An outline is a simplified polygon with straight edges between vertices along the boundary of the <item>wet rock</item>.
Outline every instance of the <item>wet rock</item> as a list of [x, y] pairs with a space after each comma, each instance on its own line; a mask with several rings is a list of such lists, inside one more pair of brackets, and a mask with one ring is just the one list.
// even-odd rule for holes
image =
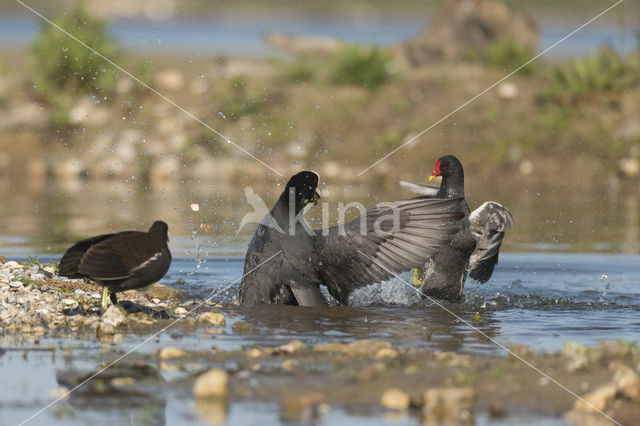
[[620, 361], [615, 361], [610, 364], [610, 368], [614, 371], [614, 383], [619, 393], [633, 401], [640, 402], [640, 378], [634, 370]]
[[8, 283], [11, 288], [17, 289], [21, 289], [25, 287], [24, 286], [22, 282], [18, 281], [12, 281]]
[[124, 313], [117, 306], [111, 305], [101, 317], [101, 324], [106, 325], [116, 328], [122, 324], [126, 321], [126, 317]]
[[411, 401], [410, 396], [405, 392], [399, 389], [395, 388], [391, 388], [385, 390], [382, 395], [380, 401], [382, 406], [388, 409], [395, 410], [405, 410], [409, 408]]
[[257, 348], [250, 348], [246, 353], [247, 357], [250, 359], [258, 358], [264, 354], [263, 351]]
[[215, 326], [224, 327], [226, 323], [226, 318], [222, 313], [214, 311], [209, 311], [211, 312], [206, 312], [201, 314], [198, 318], [198, 322], [205, 323]]
[[221, 369], [214, 368], [199, 376], [195, 381], [193, 389], [194, 396], [197, 398], [224, 397], [228, 395], [229, 389], [229, 378], [227, 372]]
[[416, 38], [402, 45], [401, 52], [409, 64], [415, 67], [428, 66], [439, 60], [451, 61], [468, 59], [470, 51], [483, 55], [487, 44], [497, 40], [509, 40], [528, 48], [533, 55], [538, 49], [539, 32], [536, 22], [528, 16], [509, 7], [503, 3], [495, 0], [454, 0], [445, 2], [425, 31]]
[[232, 331], [237, 334], [253, 334], [257, 333], [257, 329], [252, 325], [248, 323], [241, 321], [237, 321], [239, 322], [234, 323], [232, 327]]
[[346, 345], [346, 353], [350, 355], [375, 355], [381, 350], [386, 349], [390, 349], [392, 346], [390, 342], [383, 341], [365, 340], [356, 340], [358, 341], [351, 342]]
[[397, 358], [399, 352], [394, 349], [390, 348], [382, 348], [377, 352], [375, 356], [376, 358], [385, 359], [393, 359]]
[[312, 394], [300, 395], [288, 395], [283, 399], [281, 407], [281, 417], [287, 422], [295, 422], [314, 423], [319, 421], [322, 413], [326, 412], [328, 407], [324, 402], [323, 395], [313, 393]]
[[156, 298], [162, 300], [170, 300], [176, 298], [176, 290], [171, 287], [159, 284], [156, 284], [150, 288], [145, 291], [144, 294], [149, 299]]
[[466, 355], [459, 354], [454, 352], [436, 351], [433, 354], [436, 360], [446, 362], [448, 366], [452, 367], [455, 366], [460, 366], [467, 367], [471, 365], [471, 357]]
[[307, 349], [307, 346], [299, 340], [295, 339], [284, 345], [274, 348], [272, 354], [293, 354], [303, 350]]
[[440, 388], [434, 388], [426, 390], [423, 395], [423, 409], [427, 414], [431, 414], [443, 419], [449, 419], [469, 416], [468, 411], [474, 403], [475, 393], [473, 389], [469, 387], [442, 387]]
[[187, 314], [188, 311], [184, 308], [182, 307], [178, 307], [174, 310], [174, 314], [179, 316], [183, 316]]
[[587, 413], [596, 413], [605, 409], [609, 402], [613, 400], [617, 392], [617, 387], [613, 384], [607, 384], [600, 387], [582, 397], [582, 400], [576, 400], [572, 411]]
[[167, 348], [162, 348], [158, 353], [159, 358], [165, 360], [185, 357], [189, 354], [187, 352], [181, 349], [173, 347], [165, 347]]

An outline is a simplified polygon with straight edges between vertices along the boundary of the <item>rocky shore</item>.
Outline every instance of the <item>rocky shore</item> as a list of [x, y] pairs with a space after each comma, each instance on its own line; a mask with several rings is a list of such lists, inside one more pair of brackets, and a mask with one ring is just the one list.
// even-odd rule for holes
[[[280, 405], [280, 417], [288, 421], [318, 421], [333, 408], [366, 415], [399, 418], [412, 416], [427, 424], [468, 424], [480, 417], [507, 420], [521, 415], [562, 419], [574, 424], [610, 424], [609, 420], [599, 410], [623, 424], [631, 424], [640, 414], [640, 350], [634, 343], [604, 342], [592, 349], [568, 342], [561, 352], [552, 354], [537, 353], [527, 346], [513, 346], [511, 355], [497, 357], [433, 350], [419, 344], [399, 345], [377, 340], [329, 341], [311, 344], [294, 340], [279, 346], [248, 345], [237, 350], [193, 349], [177, 345], [160, 347], [156, 353], [133, 353], [108, 369], [100, 381], [91, 381], [69, 396], [65, 392], [95, 372], [62, 371], [56, 374], [61, 387], [51, 392], [71, 402], [76, 398], [100, 398], [113, 390], [141, 398], [157, 398], [157, 392], [176, 391], [192, 395], [197, 413], [205, 421], [216, 425], [225, 421], [232, 403], [254, 401]], [[121, 294], [122, 308], [112, 306], [102, 315], [100, 311], [101, 287], [81, 280], [68, 280], [55, 275], [55, 265], [42, 265], [36, 261], [22, 262], [0, 261], [0, 358], [5, 353], [8, 343], [19, 341], [39, 344], [40, 350], [47, 350], [39, 341], [41, 337], [59, 335], [115, 343], [128, 334], [150, 335], [171, 324], [188, 334], [198, 331], [210, 332], [223, 339], [234, 334], [258, 334], [256, 327], [239, 319], [243, 313], [232, 306], [224, 306], [201, 300], [186, 300], [179, 291], [160, 285]], [[116, 360], [124, 353], [116, 345], [107, 355]], [[519, 358], [525, 359], [547, 376], [525, 365]], [[576, 398], [552, 380], [581, 396]]]

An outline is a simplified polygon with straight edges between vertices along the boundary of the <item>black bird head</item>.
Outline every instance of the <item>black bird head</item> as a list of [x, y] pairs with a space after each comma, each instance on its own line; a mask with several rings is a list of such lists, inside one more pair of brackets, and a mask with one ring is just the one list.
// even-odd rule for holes
[[169, 241], [168, 230], [168, 225], [163, 221], [155, 221], [152, 225], [148, 232], [150, 234], [154, 236], [164, 243]]
[[287, 184], [285, 189], [280, 198], [289, 206], [290, 195], [292, 192], [295, 200], [295, 211], [297, 215], [306, 205], [311, 203], [316, 204], [320, 198], [317, 189], [319, 178], [318, 174], [312, 171], [302, 171], [291, 177]]
[[429, 183], [438, 176], [442, 177], [441, 189], [438, 196], [442, 198], [455, 198], [464, 197], [464, 176], [463, 167], [459, 160], [455, 156], [447, 155], [437, 160], [434, 170], [429, 178]]

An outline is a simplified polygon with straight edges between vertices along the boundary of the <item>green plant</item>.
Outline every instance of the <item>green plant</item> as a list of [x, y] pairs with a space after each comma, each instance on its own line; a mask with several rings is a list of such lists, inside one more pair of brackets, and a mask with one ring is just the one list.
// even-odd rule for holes
[[[116, 80], [116, 73], [105, 60], [58, 29], [48, 24], [43, 24], [31, 50], [31, 59], [35, 90], [48, 101], [63, 93], [70, 95], [85, 93], [107, 97], [114, 91]], [[115, 41], [109, 35], [103, 22], [92, 17], [84, 7], [77, 7], [69, 12], [54, 18], [54, 23], [106, 57], [117, 60], [117, 49]]]
[[236, 77], [229, 81], [229, 86], [230, 94], [222, 109], [223, 115], [235, 121], [245, 115], [250, 115], [255, 114], [262, 110], [265, 105], [264, 101], [253, 97], [248, 92], [246, 82], [244, 78], [240, 77]]
[[334, 55], [332, 69], [331, 78], [334, 83], [355, 85], [367, 87], [368, 89], [373, 90], [386, 83], [390, 80], [390, 74], [388, 70], [389, 58], [387, 54], [378, 47], [367, 47], [356, 45], [345, 45]]
[[312, 64], [311, 60], [305, 58], [301, 58], [293, 62], [288, 64], [285, 70], [285, 74], [288, 80], [295, 82], [299, 82], [310, 81], [314, 79], [316, 75], [316, 67]]
[[[523, 65], [534, 56], [528, 47], [512, 39], [496, 39], [487, 45], [485, 49], [485, 58], [487, 63], [492, 66], [498, 67], [506, 71], [512, 71]], [[534, 69], [532, 64], [529, 64], [517, 72], [527, 75], [532, 73]]]
[[592, 94], [614, 90], [621, 90], [636, 85], [640, 80], [637, 61], [630, 58], [621, 57], [614, 49], [608, 47], [602, 49], [597, 53], [587, 58], [573, 61], [568, 66], [555, 68], [552, 72], [550, 85], [542, 92], [543, 97], [549, 97], [571, 102]]

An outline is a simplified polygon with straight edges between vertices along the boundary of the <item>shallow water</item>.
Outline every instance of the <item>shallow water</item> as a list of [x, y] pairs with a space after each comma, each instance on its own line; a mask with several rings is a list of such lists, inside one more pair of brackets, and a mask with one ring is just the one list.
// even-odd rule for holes
[[[504, 253], [490, 282], [483, 285], [468, 281], [463, 303], [438, 305], [419, 299], [413, 289], [398, 279], [364, 289], [353, 296], [354, 307], [306, 308], [268, 306], [246, 309], [231, 306], [242, 271], [243, 257], [183, 257], [176, 259], [162, 283], [174, 286], [193, 298], [208, 297], [225, 305], [228, 321], [225, 332], [213, 335], [202, 331], [188, 332], [176, 327], [154, 337], [126, 358], [122, 364], [145, 360], [155, 372], [156, 357], [149, 364], [147, 356], [166, 346], [205, 350], [210, 348], [233, 349], [256, 344], [275, 347], [295, 337], [308, 344], [323, 342], [346, 342], [356, 339], [383, 339], [398, 345], [423, 345], [430, 349], [503, 356], [506, 352], [487, 338], [508, 346], [521, 343], [543, 351], [557, 351], [567, 340], [593, 346], [600, 340], [637, 340], [640, 333], [640, 256], [615, 254]], [[96, 398], [86, 390], [40, 414], [29, 424], [85, 424], [100, 419], [101, 424], [124, 423], [148, 424], [193, 422], [199, 425], [222, 415], [231, 424], [277, 424], [283, 422], [277, 405], [257, 402], [244, 402], [212, 407], [197, 405], [191, 395], [186, 372], [158, 371], [159, 380], [148, 385], [158, 389], [152, 397]], [[56, 372], [91, 371], [133, 348], [149, 336], [132, 334], [116, 344], [103, 345], [95, 340], [73, 340], [62, 337], [42, 337], [37, 345], [5, 337], [1, 347], [7, 350], [0, 358], [0, 377], [4, 378], [0, 392], [0, 424], [17, 424], [53, 400], [49, 392], [60, 387]], [[322, 417], [324, 423], [414, 424], [418, 421], [410, 416], [392, 421], [374, 413], [347, 412], [337, 408]], [[558, 419], [524, 414], [519, 418], [510, 417], [504, 422], [560, 424]], [[232, 323], [242, 320], [254, 324], [257, 333], [240, 335], [231, 332]], [[478, 425], [490, 422], [480, 415], [475, 420]], [[186, 369], [197, 372], [198, 364]], [[471, 319], [476, 311], [480, 319]]]

